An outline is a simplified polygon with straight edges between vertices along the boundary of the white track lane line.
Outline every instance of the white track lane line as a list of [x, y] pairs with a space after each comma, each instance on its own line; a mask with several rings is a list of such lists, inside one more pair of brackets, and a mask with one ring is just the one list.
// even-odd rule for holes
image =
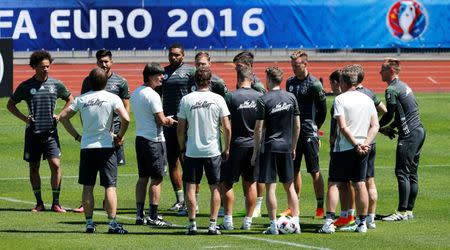
[[437, 84], [438, 82], [430, 76], [429, 76], [426, 78], [434, 84]]
[[309, 245], [291, 242], [276, 240], [274, 240], [266, 238], [253, 237], [241, 235], [226, 235], [232, 237], [233, 237], [246, 239], [254, 241], [262, 241], [274, 244], [278, 244], [292, 246], [307, 249], [315, 249], [328, 250], [329, 248], [318, 247]]

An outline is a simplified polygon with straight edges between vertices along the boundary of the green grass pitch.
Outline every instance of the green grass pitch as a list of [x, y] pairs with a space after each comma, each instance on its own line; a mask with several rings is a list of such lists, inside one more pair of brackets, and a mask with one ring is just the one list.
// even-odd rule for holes
[[[427, 136], [421, 157], [419, 172], [420, 189], [414, 212], [415, 218], [410, 221], [389, 223], [377, 221], [377, 229], [364, 234], [338, 232], [332, 235], [320, 235], [312, 232], [323, 222], [312, 218], [316, 206], [310, 178], [302, 166], [303, 188], [300, 200], [302, 235], [263, 236], [261, 232], [268, 224], [265, 205], [263, 205], [263, 217], [255, 219], [252, 231], [248, 232], [239, 230], [225, 232], [220, 236], [210, 236], [206, 235], [188, 236], [184, 235], [187, 218], [178, 216], [166, 210], [175, 200], [168, 176], [164, 178], [160, 208], [163, 217], [181, 227], [162, 229], [134, 225], [135, 211], [135, 198], [134, 191], [137, 178], [137, 170], [134, 149], [134, 123], [132, 123], [126, 137], [126, 151], [127, 165], [119, 168], [118, 188], [119, 220], [130, 233], [126, 235], [107, 235], [107, 219], [104, 212], [100, 209], [103, 195], [103, 189], [97, 185], [95, 190], [97, 210], [94, 219], [97, 225], [97, 234], [83, 234], [85, 226], [84, 215], [68, 212], [60, 215], [52, 212], [33, 213], [29, 212], [35, 203], [28, 177], [28, 166], [22, 159], [23, 150], [24, 124], [9, 113], [6, 108], [7, 98], [0, 99], [0, 149], [0, 249], [129, 249], [151, 248], [166, 249], [206, 249], [210, 248], [227, 249], [271, 249], [275, 248], [350, 249], [357, 247], [363, 249], [450, 249], [450, 211], [449, 207], [450, 201], [450, 160], [449, 153], [450, 131], [450, 94], [418, 94], [417, 98], [420, 106], [421, 117], [427, 132]], [[397, 185], [394, 173], [395, 149], [396, 142], [379, 135], [377, 141], [376, 179], [379, 195], [378, 214], [392, 213], [396, 209], [398, 198]], [[63, 178], [60, 202], [64, 207], [73, 208], [80, 204], [82, 187], [77, 183], [79, 146], [60, 124], [59, 131], [62, 147], [62, 164]], [[209, 191], [205, 180], [203, 179], [200, 196], [200, 212], [198, 224], [204, 232], [208, 224], [209, 204]], [[322, 141], [320, 159], [323, 175], [327, 178], [329, 155], [328, 138], [330, 116], [324, 126], [325, 135]], [[47, 162], [42, 162], [41, 169], [43, 198], [48, 206], [51, 201], [50, 174]], [[236, 211], [243, 211], [242, 189], [240, 184], [235, 187], [236, 199]], [[279, 186], [278, 191], [279, 211], [286, 207], [285, 195]], [[240, 228], [242, 221], [242, 217], [234, 216], [235, 227]], [[19, 108], [26, 110], [25, 103], [20, 103]], [[328, 97], [329, 105], [333, 98]], [[78, 127], [78, 118], [74, 118]]]

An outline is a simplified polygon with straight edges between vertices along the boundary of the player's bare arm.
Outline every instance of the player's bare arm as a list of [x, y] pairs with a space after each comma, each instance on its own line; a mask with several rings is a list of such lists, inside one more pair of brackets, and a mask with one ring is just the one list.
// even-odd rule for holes
[[17, 107], [17, 103], [13, 100], [11, 98], [8, 100], [7, 107], [8, 111], [9, 111], [15, 116], [26, 123], [29, 121], [30, 117], [23, 114]]
[[252, 156], [251, 163], [252, 166], [256, 166], [256, 160], [259, 153], [262, 135], [262, 131], [264, 126], [264, 120], [256, 120], [254, 131], [254, 147]]

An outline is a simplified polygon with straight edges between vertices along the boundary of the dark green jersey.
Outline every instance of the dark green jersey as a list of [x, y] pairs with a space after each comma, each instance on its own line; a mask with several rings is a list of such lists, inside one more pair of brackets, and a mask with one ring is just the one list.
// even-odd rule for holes
[[[261, 93], [265, 94], [267, 92], [263, 84], [260, 79], [255, 75], [257, 74], [253, 74], [252, 85], [251, 83], [251, 88]], [[237, 83], [236, 85], [236, 89], [240, 88], [239, 87]]]
[[323, 123], [326, 115], [326, 99], [325, 92], [320, 81], [310, 74], [308, 74], [306, 78], [302, 80], [299, 79], [295, 76], [289, 78], [286, 83], [286, 87], [287, 91], [295, 95], [300, 109], [301, 129], [300, 136], [301, 138], [310, 137], [318, 137], [318, 123]]
[[273, 90], [262, 96], [257, 99], [257, 109], [256, 120], [264, 120], [265, 130], [264, 143], [263, 141], [264, 152], [287, 153], [291, 152], [292, 148], [292, 139], [293, 133], [294, 117], [300, 115], [300, 114], [296, 99], [294, 95], [283, 90]]
[[[213, 73], [211, 80], [210, 87], [209, 85], [209, 90], [214, 93], [221, 95], [223, 98], [229, 92], [227, 87], [223, 79], [214, 74]], [[196, 87], [194, 75], [192, 75], [189, 80], [188, 85], [188, 89], [189, 93], [197, 90], [197, 85]]]
[[189, 93], [188, 83], [190, 78], [194, 75], [195, 69], [190, 65], [182, 63], [178, 68], [174, 69], [169, 65], [169, 66], [164, 67], [164, 79], [162, 83], [162, 88], [163, 108], [165, 115], [172, 115], [176, 116], [178, 111], [180, 101], [183, 96]]
[[255, 75], [257, 74], [253, 74], [253, 81], [251, 85], [252, 89], [253, 89], [264, 94], [265, 93], [267, 92], [263, 84], [260, 79]]
[[71, 94], [61, 81], [50, 77], [49, 76], [45, 82], [41, 82], [32, 77], [19, 85], [11, 97], [14, 102], [18, 103], [24, 100], [26, 101], [31, 119], [30, 126], [34, 133], [38, 133], [52, 131], [56, 129], [56, 123], [53, 117], [57, 99], [60, 98], [66, 100]]
[[374, 92], [367, 88], [363, 86], [360, 86], [356, 87], [356, 90], [360, 92], [365, 94], [373, 100], [375, 107], [377, 107], [381, 102], [381, 100], [376, 96]]
[[[105, 90], [118, 96], [122, 99], [128, 99], [130, 98], [129, 89], [128, 83], [126, 79], [115, 73], [112, 73], [110, 77], [108, 78], [107, 83], [105, 87]], [[81, 94], [87, 93], [88, 92], [92, 90], [90, 85], [89, 82], [89, 77], [86, 77], [83, 81], [81, 92]], [[118, 132], [120, 128], [120, 117], [115, 113], [113, 113], [113, 118], [114, 132]]]
[[380, 126], [383, 126], [390, 122], [383, 118], [390, 116], [392, 112], [395, 112], [394, 125], [398, 130], [399, 136], [406, 136], [410, 134], [415, 128], [422, 126], [421, 121], [419, 115], [419, 109], [414, 95], [410, 87], [405, 83], [401, 81], [396, 77], [389, 85], [385, 92], [386, 104], [388, 112], [384, 115], [380, 122]]

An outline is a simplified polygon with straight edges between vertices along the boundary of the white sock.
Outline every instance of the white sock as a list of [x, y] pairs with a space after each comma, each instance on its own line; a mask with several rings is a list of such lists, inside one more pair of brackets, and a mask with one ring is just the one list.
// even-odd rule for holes
[[256, 203], [255, 210], [261, 210], [262, 200], [263, 202], [263, 197], [257, 197], [256, 199]]
[[368, 217], [365, 219], [371, 222], [374, 222], [375, 218], [375, 214], [368, 214]]
[[299, 216], [293, 216], [291, 220], [292, 220], [293, 223], [299, 223]]
[[244, 217], [243, 222], [244, 224], [248, 222], [251, 224], [252, 224], [252, 217]]
[[216, 229], [216, 225], [217, 225], [216, 221], [210, 221], [209, 228], [210, 229]]
[[233, 219], [232, 215], [224, 215], [224, 224], [233, 224]]
[[180, 202], [184, 202], [184, 193], [182, 189], [175, 191], [177, 201]]
[[277, 226], [276, 221], [277, 221], [275, 217], [275, 220], [270, 220], [270, 226], [272, 230], [277, 230]]
[[348, 216], [349, 215], [355, 216], [355, 209], [350, 209], [346, 212], [348, 212]]

